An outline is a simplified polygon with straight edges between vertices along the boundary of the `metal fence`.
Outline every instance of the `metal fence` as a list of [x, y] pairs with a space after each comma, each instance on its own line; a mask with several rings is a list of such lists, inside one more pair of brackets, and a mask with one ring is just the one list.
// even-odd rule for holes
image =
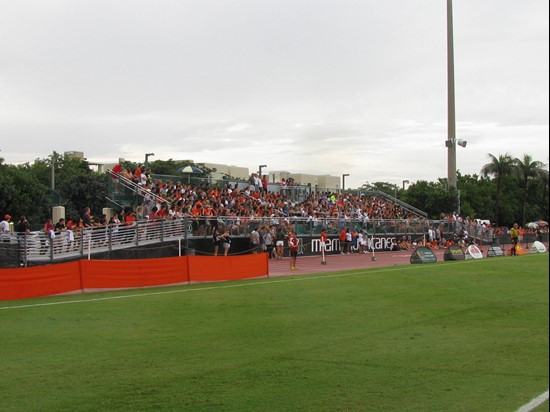
[[418, 239], [426, 235], [431, 226], [438, 227], [445, 238], [451, 237], [454, 231], [467, 230], [470, 237], [481, 243], [492, 243], [494, 239], [492, 230], [484, 230], [481, 226], [456, 223], [446, 221], [412, 220], [370, 220], [344, 219], [308, 219], [301, 217], [253, 218], [245, 219], [238, 217], [210, 218], [198, 218], [187, 217], [180, 219], [143, 220], [132, 223], [79, 229], [74, 231], [69, 230], [58, 233], [37, 231], [26, 234], [22, 233], [3, 234], [1, 245], [17, 251], [22, 267], [34, 262], [52, 262], [74, 258], [89, 257], [92, 253], [104, 252], [177, 240], [183, 243], [186, 248], [189, 240], [203, 239], [211, 236], [214, 226], [219, 230], [229, 230], [232, 237], [248, 237], [253, 230], [268, 226], [281, 226], [305, 237], [318, 237], [324, 228], [329, 236], [338, 234], [344, 227], [354, 231], [363, 231], [370, 236], [390, 236], [399, 237], [406, 236], [410, 239]]

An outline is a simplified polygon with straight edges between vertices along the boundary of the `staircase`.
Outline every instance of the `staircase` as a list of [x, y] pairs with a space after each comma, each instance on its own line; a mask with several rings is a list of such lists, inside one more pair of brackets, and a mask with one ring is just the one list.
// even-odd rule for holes
[[120, 209], [127, 207], [131, 207], [135, 209], [137, 206], [143, 204], [143, 200], [145, 196], [152, 199], [158, 204], [169, 203], [167, 200], [151, 192], [145, 191], [143, 187], [128, 179], [119, 173], [108, 170], [109, 177], [106, 200], [115, 206]]
[[361, 193], [367, 196], [374, 196], [382, 198], [396, 204], [401, 207], [405, 210], [418, 216], [424, 218], [428, 218], [428, 214], [425, 212], [396, 198], [384, 192], [372, 188], [367, 191]]

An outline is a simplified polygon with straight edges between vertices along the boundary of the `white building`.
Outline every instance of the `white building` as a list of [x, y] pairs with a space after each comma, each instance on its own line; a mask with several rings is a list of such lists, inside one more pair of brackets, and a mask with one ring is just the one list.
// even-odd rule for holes
[[[340, 178], [336, 176], [324, 175], [318, 175], [299, 173], [292, 173], [288, 171], [262, 171], [268, 178], [269, 183], [280, 183], [284, 177], [285, 181], [292, 177], [296, 185], [311, 186], [312, 190], [323, 191], [332, 191], [341, 189], [341, 185]], [[203, 164], [208, 168], [214, 170], [211, 174], [211, 180], [220, 180], [228, 176], [235, 179], [248, 180], [251, 173], [248, 168], [231, 165], [204, 162]], [[98, 164], [98, 172], [105, 172], [109, 169], [112, 169], [116, 163], [108, 163]], [[70, 151], [72, 152], [65, 152], [65, 155], [75, 157], [84, 158], [84, 152]], [[119, 163], [123, 162], [125, 159], [119, 157]], [[195, 163], [191, 160], [186, 160], [186, 162]]]
[[227, 176], [238, 179], [246, 180], [250, 177], [249, 169], [244, 167], [240, 167], [233, 165], [228, 165], [212, 163], [204, 163], [204, 165], [210, 169], [215, 169], [215, 171], [211, 173], [212, 180], [221, 180], [225, 176]]

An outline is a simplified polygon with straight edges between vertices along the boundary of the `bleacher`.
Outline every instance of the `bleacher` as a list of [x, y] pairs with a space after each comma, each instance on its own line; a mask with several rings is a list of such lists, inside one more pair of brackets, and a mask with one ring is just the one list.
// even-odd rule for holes
[[[254, 217], [242, 218], [235, 216], [204, 217], [188, 216], [178, 219], [143, 220], [130, 223], [84, 228], [78, 230], [62, 232], [52, 237], [40, 231], [32, 232], [25, 236], [21, 234], [11, 234], [9, 242], [4, 242], [4, 248], [10, 251], [10, 259], [13, 264], [14, 256], [18, 255], [19, 265], [40, 264], [86, 257], [103, 253], [129, 249], [152, 247], [168, 242], [179, 242], [179, 251], [190, 249], [190, 244], [197, 245], [210, 241], [212, 218], [218, 226], [230, 227], [232, 238], [246, 241], [253, 230], [272, 225], [284, 225], [287, 229], [296, 232], [301, 238], [316, 239], [324, 228], [329, 236], [337, 236], [342, 228], [349, 228], [353, 231], [363, 231], [369, 236], [382, 236], [399, 238], [403, 236], [413, 239], [423, 238], [431, 225], [442, 227], [445, 234], [449, 235], [457, 228], [456, 224], [445, 221], [430, 221], [426, 219], [426, 213], [382, 192], [372, 189], [362, 195], [367, 197], [374, 196], [398, 205], [411, 216], [406, 219], [364, 219], [317, 217], [313, 218], [296, 215], [269, 217]], [[145, 196], [152, 198], [156, 204], [169, 203], [169, 201], [150, 192], [145, 193], [145, 188], [109, 170], [111, 176], [107, 199], [115, 210], [141, 205]], [[303, 187], [297, 186], [285, 189], [285, 198], [298, 203], [311, 194], [311, 186]], [[492, 241], [492, 231], [482, 232], [480, 225], [467, 228], [471, 237], [477, 241], [487, 243]], [[197, 221], [203, 221], [206, 229], [200, 236], [193, 228]], [[231, 184], [236, 187], [246, 188], [247, 182], [223, 182], [214, 182], [220, 185]], [[270, 190], [281, 190], [279, 185], [270, 184]], [[165, 180], [172, 180], [171, 176]]]

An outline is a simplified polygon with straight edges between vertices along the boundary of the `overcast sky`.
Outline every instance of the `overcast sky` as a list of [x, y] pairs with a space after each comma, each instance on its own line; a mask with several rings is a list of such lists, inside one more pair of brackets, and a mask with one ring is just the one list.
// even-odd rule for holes
[[[0, 1], [0, 156], [8, 163], [21, 163], [47, 157], [51, 152], [82, 151], [91, 162], [115, 162], [119, 157], [140, 162], [148, 151], [156, 154], [151, 160], [183, 159], [236, 165], [256, 170], [260, 163], [269, 166], [263, 169], [340, 176], [347, 172], [346, 187], [357, 187], [366, 182], [384, 181], [401, 185], [403, 181], [434, 180], [447, 176], [447, 68], [445, 0], [211, 0], [103, 1], [53, 0]], [[549, 60], [549, 0], [454, 0], [454, 30], [457, 137], [468, 141], [466, 148], [457, 147], [457, 167], [462, 174], [479, 173], [489, 154], [530, 155], [548, 164]]]

